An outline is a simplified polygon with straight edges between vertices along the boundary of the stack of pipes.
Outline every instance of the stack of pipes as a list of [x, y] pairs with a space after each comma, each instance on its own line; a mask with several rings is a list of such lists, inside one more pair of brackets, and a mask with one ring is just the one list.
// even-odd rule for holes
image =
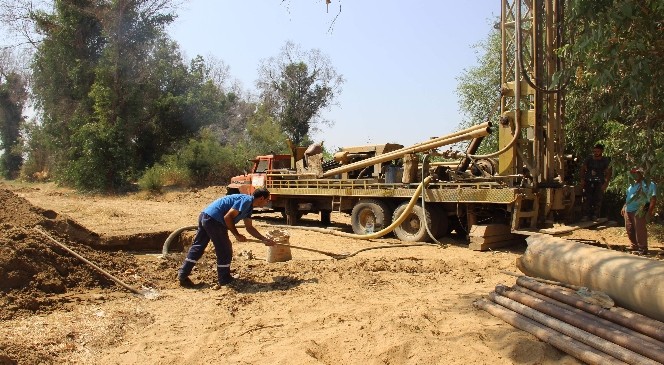
[[664, 364], [664, 323], [628, 310], [617, 307], [609, 309], [585, 301], [573, 290], [564, 287], [548, 284], [526, 276], [520, 276], [512, 288], [500, 284], [489, 295], [489, 299], [478, 299], [473, 305], [503, 320], [515, 327], [528, 332], [540, 339], [588, 364]]

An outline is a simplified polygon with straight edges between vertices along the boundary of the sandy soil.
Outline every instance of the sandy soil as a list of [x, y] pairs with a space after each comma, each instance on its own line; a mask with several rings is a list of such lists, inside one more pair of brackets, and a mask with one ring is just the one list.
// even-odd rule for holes
[[[487, 295], [497, 284], [514, 285], [515, 278], [503, 272], [517, 272], [514, 261], [525, 250], [525, 244], [488, 252], [471, 252], [460, 237], [446, 239], [447, 249], [434, 246], [403, 247], [395, 238], [363, 241], [290, 228], [290, 244], [337, 253], [352, 252], [373, 246], [393, 244], [394, 248], [369, 250], [341, 260], [309, 251], [292, 250], [292, 261], [267, 264], [267, 247], [255, 242], [235, 243], [233, 269], [240, 279], [231, 287], [213, 290], [216, 275], [213, 250], [205, 254], [191, 278], [210, 284], [198, 291], [179, 288], [174, 275], [184, 256], [180, 247], [161, 259], [159, 246], [153, 243], [179, 227], [194, 225], [200, 209], [225, 192], [220, 188], [174, 192], [155, 197], [138, 194], [117, 197], [83, 196], [50, 184], [32, 185], [0, 183], [0, 294], [0, 364], [137, 364], [207, 364], [219, 361], [236, 364], [579, 364], [577, 360], [473, 306], [473, 301]], [[568, 238], [592, 240], [620, 248], [628, 243], [622, 227], [595, 230], [577, 230]], [[85, 265], [36, 230], [35, 226], [134, 288], [138, 288], [149, 296], [136, 296]], [[257, 229], [266, 232], [283, 222], [274, 213], [255, 216]], [[333, 228], [350, 232], [347, 215], [333, 216]], [[317, 226], [315, 215], [305, 215], [303, 224]], [[650, 245], [656, 252], [663, 244], [653, 239]], [[191, 232], [186, 233], [181, 243], [190, 240]], [[116, 245], [124, 239], [129, 245]]]

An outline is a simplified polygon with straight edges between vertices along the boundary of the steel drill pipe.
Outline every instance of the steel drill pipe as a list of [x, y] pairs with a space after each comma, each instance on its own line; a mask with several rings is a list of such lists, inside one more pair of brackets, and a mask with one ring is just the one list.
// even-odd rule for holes
[[606, 293], [614, 300], [617, 305], [659, 321], [664, 322], [664, 279], [664, 262], [597, 247], [543, 234], [533, 234], [527, 238], [528, 247], [516, 264], [525, 275], [558, 281], [589, 288]]
[[657, 365], [659, 363], [590, 333], [564, 322], [542, 313], [527, 306], [493, 292], [489, 294], [489, 298], [494, 302], [515, 312], [533, 320], [574, 339], [629, 364]]
[[481, 130], [488, 130], [492, 126], [492, 122], [486, 122], [484, 123], [469, 127], [465, 129], [455, 132], [446, 135], [433, 138], [426, 141], [420, 142], [405, 148], [421, 147], [421, 146], [429, 144], [433, 142], [437, 142], [442, 140], [460, 136], [473, 132]]
[[445, 145], [456, 143], [465, 140], [487, 136], [490, 132], [491, 123], [487, 122], [477, 126], [473, 127], [454, 133], [436, 138], [407, 147], [390, 152], [346, 165], [330, 170], [321, 175], [324, 179], [339, 174], [359, 169], [380, 163], [389, 161], [400, 158], [407, 154], [427, 151]]
[[664, 363], [664, 348], [645, 342], [637, 342], [630, 336], [620, 331], [599, 326], [597, 321], [590, 321], [579, 316], [575, 313], [564, 309], [547, 302], [513, 290], [503, 285], [499, 285], [495, 287], [495, 292], [541, 312], [584, 330], [595, 335], [617, 344], [653, 360]]
[[481, 309], [506, 322], [514, 327], [530, 333], [539, 339], [580, 360], [591, 365], [624, 365], [626, 363], [615, 358], [592, 347], [582, 343], [568, 336], [562, 334], [526, 317], [497, 304], [485, 299], [479, 299], [473, 303], [474, 307]]
[[599, 306], [587, 303], [576, 297], [570, 296], [538, 282], [524, 277], [519, 277], [516, 284], [552, 298], [580, 309], [623, 326], [644, 334], [659, 341], [664, 341], [664, 323], [641, 315], [636, 314], [630, 318]]
[[[466, 156], [475, 154], [479, 148], [484, 137], [473, 138], [469, 144], [466, 150]], [[456, 171], [461, 172], [465, 172], [468, 168], [471, 162], [471, 158], [465, 157], [459, 164], [456, 169]]]
[[640, 341], [644, 341], [652, 343], [656, 346], [664, 347], [664, 343], [646, 335], [636, 331], [599, 317], [593, 316], [592, 314], [547, 296], [515, 284], [512, 289], [545, 301], [575, 313], [580, 316], [587, 316], [596, 320], [607, 328], [615, 329], [623, 332], [630, 336], [631, 336]]

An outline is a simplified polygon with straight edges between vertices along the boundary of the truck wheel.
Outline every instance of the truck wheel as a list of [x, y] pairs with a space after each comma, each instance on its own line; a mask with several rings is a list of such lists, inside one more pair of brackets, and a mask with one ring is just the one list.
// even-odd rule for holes
[[[419, 203], [413, 207], [413, 208], [404, 221], [397, 227], [394, 230], [395, 235], [402, 241], [409, 242], [429, 242], [431, 240], [424, 225], [424, 219], [426, 219], [427, 225], [435, 238], [439, 232], [439, 219], [433, 219], [438, 216], [436, 207], [427, 206], [425, 211]], [[406, 209], [408, 203], [404, 202], [394, 211], [393, 220], [396, 220]]]
[[363, 235], [366, 234], [366, 230], [365, 226], [367, 221], [371, 218], [374, 223], [374, 231], [378, 231], [390, 225], [391, 223], [391, 210], [386, 203], [379, 200], [369, 199], [358, 201], [358, 203], [352, 208], [351, 219], [352, 228], [354, 233]]

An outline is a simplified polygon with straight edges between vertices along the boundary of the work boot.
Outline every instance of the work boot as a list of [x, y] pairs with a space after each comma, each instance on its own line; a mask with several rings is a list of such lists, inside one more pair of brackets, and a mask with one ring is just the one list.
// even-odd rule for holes
[[230, 276], [225, 276], [219, 279], [218, 284], [221, 286], [227, 285], [232, 283], [235, 279], [234, 277], [229, 275]]
[[187, 276], [178, 275], [178, 279], [179, 283], [180, 286], [185, 288], [194, 289], [200, 288], [205, 284], [201, 283], [195, 283]]
[[232, 287], [233, 282], [234, 284], [235, 277], [229, 275], [228, 277], [224, 277], [220, 279], [219, 280], [217, 284], [212, 287], [213, 290], [219, 290], [223, 287]]
[[217, 268], [218, 276], [218, 284], [221, 286], [227, 285], [231, 283], [234, 279], [234, 278], [231, 274], [230, 267], [219, 267]]

